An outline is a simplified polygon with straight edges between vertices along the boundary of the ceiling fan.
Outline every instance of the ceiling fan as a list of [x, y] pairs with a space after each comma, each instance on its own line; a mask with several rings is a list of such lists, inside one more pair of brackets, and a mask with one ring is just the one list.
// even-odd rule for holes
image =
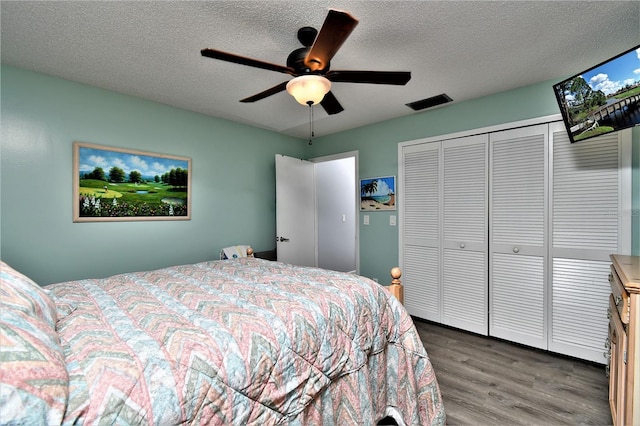
[[[320, 32], [311, 27], [299, 28], [297, 37], [304, 47], [292, 51], [289, 55], [285, 66], [245, 57], [215, 49], [207, 48], [201, 50], [202, 56], [288, 74], [295, 77], [257, 94], [240, 100], [245, 103], [257, 101], [285, 90], [294, 96], [299, 103], [311, 106], [319, 103], [329, 115], [345, 110], [330, 90], [331, 82], [350, 83], [361, 83], [395, 85], [405, 85], [411, 78], [411, 72], [393, 71], [372, 71], [330, 70], [330, 61], [359, 22], [347, 12], [330, 9]], [[320, 89], [320, 94], [297, 96], [296, 91], [305, 87], [309, 89]]]

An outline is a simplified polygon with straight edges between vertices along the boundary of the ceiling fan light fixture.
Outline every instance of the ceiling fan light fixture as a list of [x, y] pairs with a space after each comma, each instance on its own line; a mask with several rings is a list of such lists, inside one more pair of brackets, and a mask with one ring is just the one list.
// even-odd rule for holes
[[319, 104], [331, 88], [331, 82], [325, 77], [318, 75], [304, 75], [295, 78], [289, 81], [286, 86], [287, 92], [295, 98], [297, 102], [303, 105], [312, 105]]

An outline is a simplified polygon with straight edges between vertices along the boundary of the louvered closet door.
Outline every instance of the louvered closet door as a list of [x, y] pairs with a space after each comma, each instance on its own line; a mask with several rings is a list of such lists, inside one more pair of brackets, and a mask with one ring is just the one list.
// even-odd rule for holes
[[403, 207], [400, 220], [400, 228], [403, 240], [402, 249], [402, 263], [405, 307], [410, 314], [425, 319], [437, 322], [441, 322], [440, 237], [440, 142], [435, 142], [403, 147], [399, 172], [399, 181], [402, 194], [400, 198]]
[[487, 264], [488, 245], [487, 240], [487, 218], [488, 208], [487, 193], [488, 171], [488, 135], [479, 135], [444, 141], [442, 143], [442, 164], [443, 170], [442, 203], [442, 323], [477, 333], [486, 335], [488, 331], [487, 290], [488, 269]]
[[552, 295], [551, 332], [549, 349], [566, 354], [603, 363], [603, 343], [607, 336], [608, 321], [607, 317], [608, 299], [610, 288], [608, 281], [610, 266], [609, 254], [620, 252], [618, 231], [619, 221], [619, 147], [619, 134], [615, 133], [572, 144], [561, 125], [552, 129], [553, 168], [552, 184], [552, 242], [551, 255]]
[[548, 124], [490, 133], [490, 221], [490, 335], [530, 346], [547, 349], [545, 297], [546, 223], [547, 186], [546, 159], [548, 153]]

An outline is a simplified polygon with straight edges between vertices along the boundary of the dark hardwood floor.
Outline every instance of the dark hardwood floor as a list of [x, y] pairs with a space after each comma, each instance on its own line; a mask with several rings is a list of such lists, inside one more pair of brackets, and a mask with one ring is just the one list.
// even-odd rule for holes
[[529, 348], [497, 339], [472, 334], [416, 319], [415, 324], [430, 357], [440, 386], [449, 425], [576, 425], [580, 424], [603, 425], [612, 424], [608, 400], [608, 383], [604, 366]]

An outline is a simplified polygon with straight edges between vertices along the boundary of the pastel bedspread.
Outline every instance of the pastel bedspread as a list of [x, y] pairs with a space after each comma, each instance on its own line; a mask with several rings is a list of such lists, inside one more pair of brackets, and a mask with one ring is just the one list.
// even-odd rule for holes
[[375, 282], [359, 276], [244, 257], [236, 260], [206, 262], [145, 272], [122, 274], [106, 279], [67, 282], [46, 287], [57, 305], [57, 328], [69, 375], [69, 398], [63, 424], [212, 424], [229, 425], [314, 424], [371, 425], [388, 413], [401, 413], [400, 423], [417, 425], [444, 424], [444, 411], [434, 371], [410, 317], [396, 299]]

